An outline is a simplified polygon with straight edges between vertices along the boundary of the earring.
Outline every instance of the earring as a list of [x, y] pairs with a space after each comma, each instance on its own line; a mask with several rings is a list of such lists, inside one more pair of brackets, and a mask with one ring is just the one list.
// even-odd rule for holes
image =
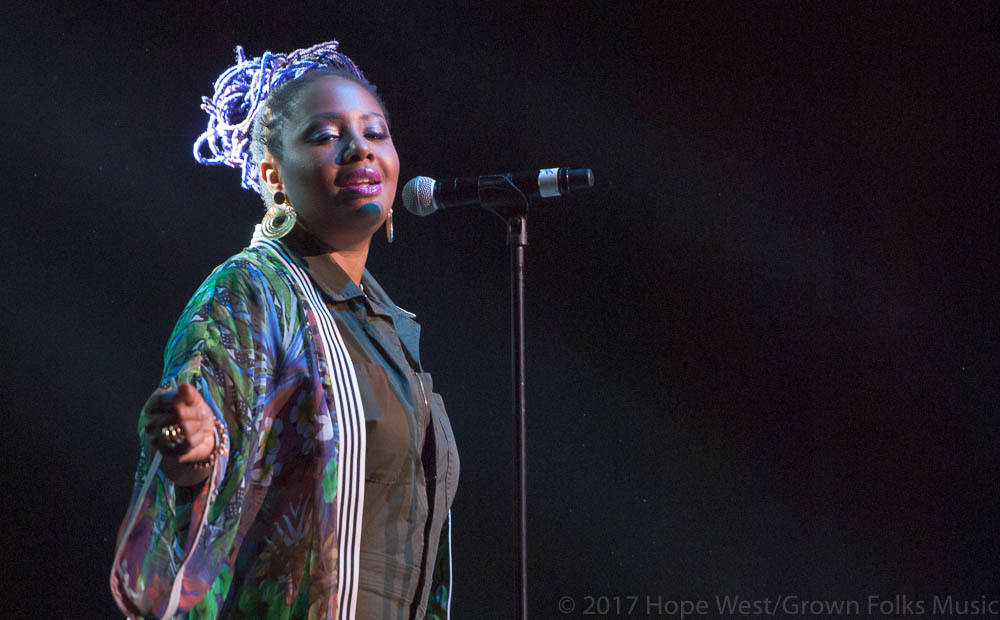
[[387, 239], [389, 243], [392, 243], [394, 239], [393, 220], [393, 211], [390, 206], [386, 221], [386, 229]]
[[295, 224], [296, 218], [296, 214], [290, 203], [287, 202], [287, 197], [283, 192], [279, 191], [274, 193], [273, 198], [273, 205], [267, 209], [261, 224], [261, 230], [264, 237], [268, 239], [277, 239], [282, 237], [292, 230]]

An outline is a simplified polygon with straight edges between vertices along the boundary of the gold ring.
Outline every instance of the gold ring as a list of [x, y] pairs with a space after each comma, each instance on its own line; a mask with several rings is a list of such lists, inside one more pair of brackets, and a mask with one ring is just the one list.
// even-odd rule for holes
[[177, 424], [170, 424], [161, 428], [160, 434], [170, 448], [176, 448], [181, 446], [184, 442], [186, 438], [181, 427]]

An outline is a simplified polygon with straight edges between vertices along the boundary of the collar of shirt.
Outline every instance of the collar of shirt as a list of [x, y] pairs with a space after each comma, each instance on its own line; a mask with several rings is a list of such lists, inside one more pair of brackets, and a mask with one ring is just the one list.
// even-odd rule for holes
[[[343, 302], [365, 296], [365, 291], [354, 282], [343, 270], [330, 255], [322, 254], [321, 255], [301, 257], [306, 263], [308, 271], [316, 284], [336, 302]], [[366, 290], [370, 289], [369, 282], [372, 278], [366, 269], [362, 277], [362, 284]]]
[[302, 257], [313, 280], [333, 301], [338, 303], [356, 299], [367, 299], [369, 309], [373, 314], [385, 316], [392, 321], [401, 343], [405, 348], [419, 370], [420, 366], [418, 347], [420, 327], [415, 321], [415, 315], [395, 305], [371, 274], [365, 268], [361, 282], [362, 286], [358, 286], [343, 270], [329, 254]]

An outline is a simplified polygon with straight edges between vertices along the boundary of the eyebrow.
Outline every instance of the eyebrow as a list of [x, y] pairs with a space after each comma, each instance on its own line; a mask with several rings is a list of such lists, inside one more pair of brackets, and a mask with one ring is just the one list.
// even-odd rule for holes
[[[307, 124], [313, 121], [322, 119], [327, 120], [341, 120], [343, 116], [335, 113], [319, 113], [311, 116], [307, 119]], [[381, 113], [373, 112], [365, 113], [359, 117], [363, 120], [368, 120], [372, 118], [377, 118], [386, 121], [385, 117]]]

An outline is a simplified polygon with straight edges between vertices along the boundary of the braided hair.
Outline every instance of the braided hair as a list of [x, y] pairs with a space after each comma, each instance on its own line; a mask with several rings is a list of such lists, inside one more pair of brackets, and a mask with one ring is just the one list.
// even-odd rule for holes
[[214, 96], [202, 98], [202, 108], [209, 116], [207, 130], [194, 142], [193, 153], [197, 162], [207, 165], [223, 164], [242, 170], [241, 187], [260, 193], [267, 207], [272, 201], [270, 193], [263, 191], [259, 176], [259, 164], [269, 151], [279, 161], [282, 155], [280, 135], [291, 104], [303, 87], [320, 77], [332, 75], [352, 80], [370, 92], [385, 112], [385, 106], [374, 87], [351, 59], [337, 50], [339, 43], [334, 40], [286, 54], [278, 54], [267, 51], [260, 57], [247, 60], [242, 47], [236, 46], [236, 63], [220, 75], [214, 83]]

